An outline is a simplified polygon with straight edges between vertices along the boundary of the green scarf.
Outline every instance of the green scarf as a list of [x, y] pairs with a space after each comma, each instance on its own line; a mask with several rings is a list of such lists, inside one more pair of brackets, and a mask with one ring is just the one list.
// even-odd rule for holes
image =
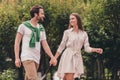
[[[44, 26], [43, 28], [42, 24], [39, 24], [39, 28], [37, 28], [33, 27], [30, 23], [30, 21], [26, 21], [22, 23], [32, 31], [30, 40], [29, 45], [29, 47], [34, 48], [35, 46], [35, 42], [39, 42], [40, 40], [40, 31], [44, 31]], [[36, 34], [36, 35], [35, 36], [35, 34]]]

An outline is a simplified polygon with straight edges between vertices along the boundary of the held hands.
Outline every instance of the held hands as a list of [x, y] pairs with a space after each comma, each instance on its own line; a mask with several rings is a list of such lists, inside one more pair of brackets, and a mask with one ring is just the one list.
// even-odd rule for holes
[[19, 59], [15, 59], [15, 63], [16, 67], [20, 68], [21, 66], [21, 60]]
[[51, 65], [56, 66], [57, 65], [57, 61], [55, 57], [51, 57], [51, 59], [49, 63], [50, 65], [51, 67]]

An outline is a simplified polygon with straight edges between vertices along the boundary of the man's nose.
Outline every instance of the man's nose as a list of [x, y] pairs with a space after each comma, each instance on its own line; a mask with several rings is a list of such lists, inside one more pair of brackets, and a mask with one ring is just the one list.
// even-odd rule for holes
[[43, 15], [43, 18], [45, 18], [45, 15]]

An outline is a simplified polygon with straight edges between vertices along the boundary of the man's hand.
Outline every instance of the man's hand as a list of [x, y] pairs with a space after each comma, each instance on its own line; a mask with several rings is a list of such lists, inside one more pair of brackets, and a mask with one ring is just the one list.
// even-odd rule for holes
[[57, 59], [54, 57], [52, 57], [49, 63], [50, 65], [51, 67], [51, 65], [56, 66], [57, 64]]
[[16, 67], [20, 68], [21, 66], [21, 60], [19, 59], [15, 59], [15, 63]]

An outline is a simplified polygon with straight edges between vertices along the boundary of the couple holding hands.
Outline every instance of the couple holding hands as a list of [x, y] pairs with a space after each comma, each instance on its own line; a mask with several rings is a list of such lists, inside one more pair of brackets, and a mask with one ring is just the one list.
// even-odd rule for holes
[[[87, 33], [84, 30], [82, 26], [82, 22], [80, 16], [76, 13], [74, 13], [70, 14], [69, 19], [69, 25], [68, 29], [64, 31], [64, 34], [60, 44], [56, 52], [55, 56], [54, 57], [51, 51], [47, 42], [46, 37], [45, 28], [41, 25], [43, 24], [39, 24], [39, 22], [44, 20], [45, 14], [44, 16], [44, 11], [42, 6], [36, 6], [33, 6], [30, 11], [31, 19], [20, 24], [18, 28], [15, 40], [14, 48], [15, 56], [15, 63], [16, 67], [20, 67], [22, 63], [25, 70], [25, 80], [37, 80], [37, 71], [39, 66], [40, 56], [40, 51], [41, 45], [47, 54], [51, 59], [49, 63], [50, 63], [50, 65], [56, 66], [57, 64], [57, 59], [62, 52], [62, 54], [57, 71], [58, 73], [58, 77], [64, 80], [74, 80], [74, 78], [79, 77], [80, 77], [80, 75], [84, 73], [83, 61], [81, 53], [81, 49], [84, 45], [84, 50], [87, 52], [95, 52], [101, 54], [102, 54], [103, 50], [100, 48], [96, 48], [90, 47]], [[19, 57], [20, 49], [20, 44], [22, 40], [21, 54]]]

